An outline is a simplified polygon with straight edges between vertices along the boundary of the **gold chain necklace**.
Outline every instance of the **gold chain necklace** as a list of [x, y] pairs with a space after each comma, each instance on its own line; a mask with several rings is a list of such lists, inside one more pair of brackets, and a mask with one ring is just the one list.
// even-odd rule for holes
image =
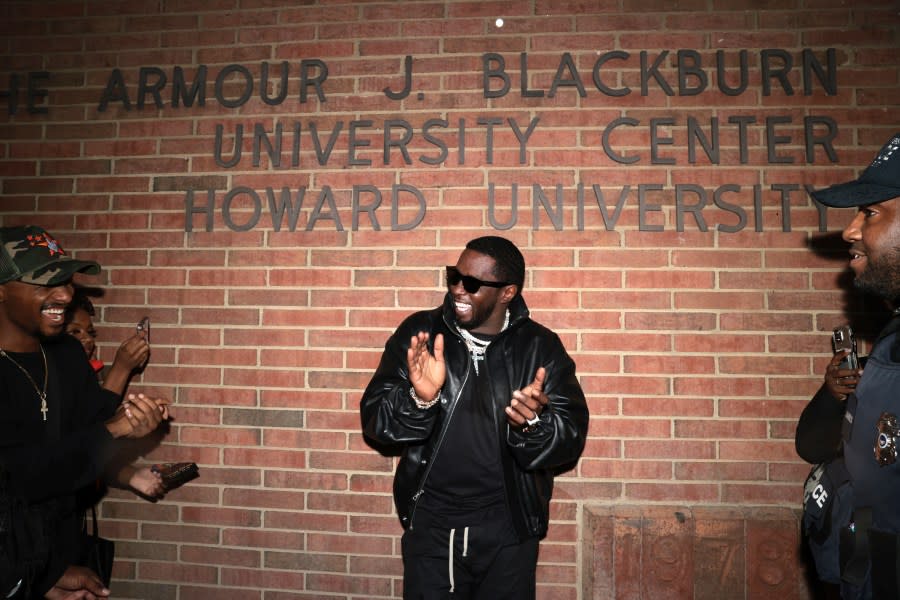
[[10, 361], [25, 375], [34, 388], [41, 401], [41, 406], [40, 411], [45, 422], [47, 419], [48, 407], [46, 397], [48, 377], [48, 369], [46, 356], [42, 346], [39, 346], [43, 360], [44, 370], [44, 375], [43, 390], [40, 389], [28, 371], [1, 348], [0, 349], [0, 356], [7, 358]]

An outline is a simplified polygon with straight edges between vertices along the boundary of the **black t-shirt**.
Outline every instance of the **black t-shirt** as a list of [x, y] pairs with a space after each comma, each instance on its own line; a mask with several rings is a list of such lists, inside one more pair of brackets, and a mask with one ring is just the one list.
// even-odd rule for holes
[[478, 375], [473, 367], [453, 413], [425, 486], [425, 493], [417, 508], [427, 512], [426, 519], [434, 525], [451, 528], [477, 524], [489, 515], [495, 516], [498, 510], [506, 508], [501, 459], [501, 446], [498, 437], [500, 415], [496, 414], [491, 397], [486, 365], [482, 360]]
[[8, 353], [9, 357], [0, 358], [0, 460], [9, 472], [12, 487], [27, 500], [32, 508], [42, 513], [48, 528], [53, 555], [50, 563], [35, 587], [35, 591], [45, 591], [54, 583], [66, 566], [74, 561], [78, 548], [80, 520], [75, 501], [77, 491], [95, 481], [101, 474], [117, 448], [104, 423], [112, 416], [120, 399], [117, 395], [100, 388], [79, 342], [69, 335], [42, 342], [50, 373], [47, 386], [47, 421], [43, 419], [40, 398], [33, 385], [13, 361], [28, 371], [38, 387], [43, 388], [44, 363], [41, 353]]

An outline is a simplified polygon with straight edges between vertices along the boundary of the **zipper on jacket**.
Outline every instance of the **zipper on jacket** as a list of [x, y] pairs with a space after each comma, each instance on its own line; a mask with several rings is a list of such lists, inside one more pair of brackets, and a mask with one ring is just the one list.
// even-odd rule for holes
[[[504, 491], [504, 501], [509, 517], [515, 530], [515, 518], [511, 501], [511, 495], [507, 485], [506, 470], [505, 461], [515, 461], [514, 457], [508, 456], [504, 459], [504, 454], [508, 452], [504, 445], [508, 434], [509, 424], [504, 422], [504, 430], [501, 431], [493, 394], [492, 387], [489, 382], [488, 387], [491, 392], [491, 413], [493, 418], [494, 430], [497, 435], [497, 443], [499, 455], [501, 472], [501, 481]], [[487, 358], [487, 354], [490, 350], [490, 345], [485, 354], [484, 365], [486, 376], [490, 382], [489, 366], [489, 362]], [[530, 530], [528, 517], [524, 517], [526, 530]], [[520, 498], [519, 507], [521, 512], [522, 507]], [[516, 469], [515, 465], [509, 468]]]
[[424, 493], [424, 487], [434, 463], [436, 457], [448, 430], [450, 421], [455, 410], [464, 387], [471, 371], [471, 362], [467, 366], [465, 375], [450, 410], [444, 423], [438, 440], [433, 450], [431, 457], [424, 473], [419, 483], [417, 491], [413, 494], [412, 499], [413, 505], [409, 515], [409, 528], [413, 529], [414, 516], [418, 500]]
[[[453, 402], [452, 406], [435, 447], [428, 465], [418, 485], [418, 489], [411, 498], [413, 505], [409, 513], [409, 529], [413, 529], [414, 516], [418, 500], [424, 493], [424, 487], [436, 457], [445, 437], [449, 424], [465, 385], [471, 372], [472, 364], [471, 359], [467, 364], [465, 373], [457, 395]], [[462, 341], [460, 334], [455, 331], [456, 326], [448, 321], [445, 314], [442, 314], [442, 318], [449, 331], [454, 332], [454, 336], [458, 341]], [[520, 320], [518, 316], [510, 322], [510, 326], [498, 334], [498, 338]], [[504, 478], [504, 494], [506, 498], [507, 508], [511, 513], [511, 508], [509, 504], [509, 495], [506, 489], [505, 476]], [[497, 415], [493, 410], [495, 429], [497, 431]], [[485, 367], [487, 370], [487, 354], [485, 354]], [[492, 400], [493, 406], [493, 393]]]

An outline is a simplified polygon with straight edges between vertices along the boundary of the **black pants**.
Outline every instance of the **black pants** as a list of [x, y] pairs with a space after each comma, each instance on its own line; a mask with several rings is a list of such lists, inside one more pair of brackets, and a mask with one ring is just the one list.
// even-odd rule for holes
[[404, 533], [401, 543], [404, 567], [404, 600], [527, 600], [535, 598], [535, 574], [538, 554], [539, 538], [531, 538], [519, 543], [505, 521], [491, 521], [467, 528], [447, 529], [431, 527], [419, 527]]

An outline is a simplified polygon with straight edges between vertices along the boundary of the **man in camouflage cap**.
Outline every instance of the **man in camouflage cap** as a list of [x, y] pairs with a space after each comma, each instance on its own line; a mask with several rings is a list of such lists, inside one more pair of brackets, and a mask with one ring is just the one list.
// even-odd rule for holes
[[[61, 597], [68, 593], [82, 594], [77, 597], [106, 597], [110, 593], [92, 571], [74, 565], [84, 564], [81, 530], [82, 517], [75, 494], [98, 479], [121, 446], [121, 438], [139, 438], [153, 431], [168, 415], [168, 400], [131, 395], [119, 408], [120, 396], [101, 389], [78, 340], [64, 334], [65, 312], [73, 296], [72, 277], [77, 273], [98, 274], [99, 263], [71, 258], [51, 235], [37, 226], [0, 227], [0, 406], [0, 466], [8, 470], [12, 492], [26, 500], [29, 516], [36, 517], [46, 535], [28, 540], [30, 550], [43, 550], [47, 557], [36, 570], [33, 566], [13, 576], [14, 591], [0, 589], [1, 597], [26, 598]], [[32, 561], [34, 556], [18, 557], [18, 563]]]

